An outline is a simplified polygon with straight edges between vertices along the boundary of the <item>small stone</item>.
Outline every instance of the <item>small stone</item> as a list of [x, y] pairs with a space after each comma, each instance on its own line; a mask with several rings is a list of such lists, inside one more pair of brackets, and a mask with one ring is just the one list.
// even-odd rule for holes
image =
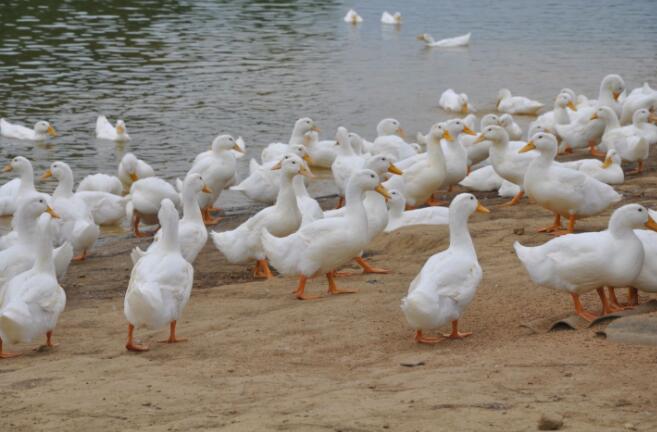
[[517, 235], [524, 235], [525, 231], [525, 229], [523, 228], [515, 228], [513, 231], [514, 234]]
[[630, 423], [625, 423], [624, 426], [625, 429], [634, 431], [637, 430], [636, 426], [634, 424]]
[[561, 415], [554, 413], [544, 412], [539, 420], [538, 425], [538, 430], [560, 430], [563, 426], [563, 418]]

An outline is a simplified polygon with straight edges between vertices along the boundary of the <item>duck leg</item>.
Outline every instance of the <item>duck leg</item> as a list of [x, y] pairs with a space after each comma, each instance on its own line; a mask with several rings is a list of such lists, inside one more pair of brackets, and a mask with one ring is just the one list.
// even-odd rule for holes
[[3, 351], [3, 342], [1, 338], [0, 339], [0, 359], [6, 359], [16, 357], [21, 355], [20, 353], [16, 353], [8, 352]]
[[468, 332], [462, 333], [458, 331], [458, 320], [453, 320], [451, 323], [452, 329], [451, 333], [442, 335], [447, 338], [452, 339], [462, 339], [468, 336], [472, 335], [472, 332]]
[[[439, 200], [435, 198], [433, 194], [432, 194], [425, 204], [429, 206], [441, 206], [447, 204], [447, 201]], [[407, 206], [406, 210], [411, 210], [414, 208], [412, 207]]]
[[304, 294], [305, 288], [306, 283], [308, 278], [304, 275], [300, 275], [297, 289], [295, 293], [297, 299], [302, 300], [314, 300], [319, 298], [319, 296], [308, 296]]
[[256, 266], [254, 270], [254, 276], [255, 278], [264, 279], [269, 279], [273, 276], [269, 268], [268, 263], [266, 259], [261, 259], [263, 260], [257, 260]]
[[178, 321], [174, 320], [170, 322], [170, 335], [168, 339], [166, 340], [160, 341], [160, 343], [172, 343], [183, 342], [187, 340], [188, 339], [180, 339], [176, 337], [176, 326], [177, 322]]
[[345, 198], [343, 196], [339, 196], [339, 198], [338, 202], [336, 206], [336, 209], [338, 209], [344, 206], [345, 204]]
[[[598, 316], [594, 314], [585, 310], [582, 305], [578, 294], [572, 293], [571, 294], [574, 303], [575, 309], [576, 314], [588, 322], [592, 322]], [[604, 291], [603, 294], [604, 296]], [[606, 302], [606, 297], [605, 300]]]
[[326, 275], [328, 281], [329, 287], [328, 292], [335, 295], [340, 294], [344, 294], [354, 293], [358, 292], [354, 290], [341, 289], [337, 288], [334, 278], [333, 272], [327, 272]]
[[601, 287], [596, 290], [600, 298], [602, 305], [602, 309], [601, 314], [602, 316], [616, 312], [622, 311], [623, 309], [617, 307], [610, 303], [606, 296], [604, 288]]
[[51, 330], [46, 333], [46, 346], [51, 348], [59, 345], [52, 342], [52, 339], [53, 331]]
[[591, 155], [595, 157], [605, 157], [606, 155], [605, 153], [601, 152], [596, 149], [596, 143], [594, 140], [590, 140], [588, 144]]
[[546, 232], [550, 233], [555, 231], [562, 230], [561, 219], [560, 213], [559, 215], [555, 213], [555, 217], [554, 221], [552, 225], [544, 228], [539, 229], [538, 232]]
[[627, 309], [627, 308], [622, 306], [619, 302], [616, 296], [615, 289], [614, 287], [608, 287], [608, 299], [610, 306], [611, 307], [616, 311], [621, 311]]
[[629, 287], [628, 292], [628, 305], [631, 306], [638, 306], [639, 304], [639, 300], [638, 289], [637, 289], [633, 287]]
[[627, 172], [628, 175], [640, 174], [642, 173], [644, 168], [643, 165], [643, 160], [639, 160], [638, 162], [637, 160], [637, 165], [636, 169], [631, 171]]
[[422, 344], [435, 344], [439, 343], [442, 339], [440, 338], [424, 336], [421, 330], [416, 330], [415, 338], [414, 338], [417, 343]]
[[72, 260], [77, 261], [84, 261], [86, 258], [87, 254], [87, 250], [85, 248], [80, 255], [76, 256], [73, 257]]
[[569, 215], [569, 217], [568, 226], [566, 230], [560, 229], [554, 231], [551, 233], [555, 236], [559, 236], [573, 233], [576, 220], [576, 216], [574, 215]]
[[356, 257], [355, 260], [359, 266], [361, 266], [364, 274], [386, 274], [390, 273], [390, 271], [386, 269], [381, 268], [377, 268], [370, 265], [364, 258], [360, 257]]
[[211, 212], [210, 207], [205, 207], [207, 208], [202, 209], [203, 222], [207, 225], [214, 225], [218, 223], [223, 219], [222, 217], [212, 218], [211, 214], [209, 213]]
[[524, 196], [524, 192], [525, 191], [521, 190], [512, 198], [512, 200], [506, 203], [500, 205], [497, 207], [507, 207], [517, 205], [523, 197]]
[[128, 329], [128, 339], [126, 345], [126, 349], [129, 351], [142, 352], [147, 351], [150, 349], [145, 345], [139, 345], [134, 343], [133, 338], [134, 327], [135, 326], [130, 323], [129, 322]]

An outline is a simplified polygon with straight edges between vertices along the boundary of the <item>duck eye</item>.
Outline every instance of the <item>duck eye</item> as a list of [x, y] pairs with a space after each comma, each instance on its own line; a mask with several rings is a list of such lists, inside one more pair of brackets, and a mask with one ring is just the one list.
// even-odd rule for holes
[[292, 164], [296, 164], [296, 161], [292, 161]]
[[373, 180], [375, 178], [374, 175], [370, 175], [370, 176]]
[[643, 209], [639, 208], [638, 211], [641, 212], [642, 212]]
[[473, 200], [474, 200], [474, 197], [471, 196], [470, 199]]

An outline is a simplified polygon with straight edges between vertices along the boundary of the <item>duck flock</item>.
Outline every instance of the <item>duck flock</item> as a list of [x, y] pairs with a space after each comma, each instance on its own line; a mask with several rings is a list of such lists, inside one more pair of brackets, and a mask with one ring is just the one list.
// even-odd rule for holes
[[[542, 103], [499, 90], [495, 112], [476, 118], [474, 105], [465, 94], [448, 89], [438, 99], [439, 106], [458, 117], [431, 125], [427, 134], [418, 133], [415, 142], [407, 142], [399, 121], [391, 118], [380, 120], [373, 141], [339, 126], [334, 139], [320, 140], [317, 124], [310, 118], [297, 119], [287, 142], [269, 143], [249, 165], [249, 175], [239, 181], [236, 174], [237, 159], [245, 155], [245, 140], [222, 133], [213, 140], [210, 150], [196, 156], [185, 177], [172, 184], [156, 175], [152, 167], [131, 153], [124, 154], [116, 175], [100, 173], [85, 177], [75, 189], [74, 173], [64, 161], [54, 161], [40, 179], [58, 181], [52, 195], [36, 191], [31, 161], [16, 155], [3, 170], [17, 176], [0, 187], [0, 215], [12, 217], [12, 231], [0, 238], [0, 359], [18, 355], [2, 350], [2, 343], [21, 343], [45, 336], [48, 347], [53, 345], [52, 335], [67, 298], [59, 283], [72, 260], [85, 261], [100, 234], [99, 226], [129, 222], [135, 237], [155, 236], [147, 249], [131, 251], [133, 266], [124, 301], [124, 313], [128, 323], [127, 350], [143, 351], [149, 348], [134, 341], [134, 329], [170, 327], [169, 343], [177, 342], [176, 325], [191, 294], [194, 260], [209, 238], [207, 226], [219, 223], [217, 200], [225, 188], [242, 192], [249, 199], [269, 205], [232, 230], [215, 229], [209, 233], [215, 247], [229, 262], [253, 266], [253, 278], [274, 278], [270, 265], [281, 275], [298, 277], [294, 297], [302, 301], [319, 298], [305, 290], [308, 279], [325, 275], [330, 295], [354, 292], [337, 287], [338, 269], [353, 260], [367, 273], [389, 273], [368, 263], [361, 254], [378, 234], [416, 225], [449, 225], [450, 247], [430, 257], [409, 286], [408, 294], [401, 300], [401, 309], [418, 343], [435, 343], [444, 339], [427, 334], [449, 323], [453, 330], [445, 338], [460, 338], [470, 335], [459, 331], [458, 320], [474, 297], [483, 275], [467, 223], [473, 212], [489, 213], [473, 193], [493, 190], [512, 200], [503, 206], [517, 206], [525, 196], [554, 215], [554, 222], [541, 230], [556, 237], [535, 248], [514, 243], [516, 255], [536, 284], [570, 293], [577, 314], [589, 322], [598, 316], [582, 306], [579, 296], [596, 289], [605, 315], [638, 304], [638, 290], [657, 293], [657, 232], [657, 213], [639, 204], [620, 205], [609, 219], [608, 230], [574, 234], [576, 220], [596, 215], [623, 201], [612, 186], [624, 183], [623, 163], [636, 164], [634, 173], [641, 174], [651, 147], [657, 143], [657, 93], [646, 84], [629, 92], [621, 76], [612, 74], [603, 78], [597, 99], [590, 99], [565, 87], [555, 96], [553, 110], [546, 111]], [[338, 208], [324, 211], [305, 187], [315, 177], [310, 169], [330, 169], [339, 195]], [[39, 120], [32, 129], [1, 119], [0, 134], [16, 140], [45, 141], [58, 133], [50, 123]], [[118, 142], [131, 140], [125, 123], [119, 119], [114, 126], [103, 116], [97, 117], [96, 137]], [[466, 188], [445, 207], [433, 195], [456, 187]], [[566, 162], [555, 161], [557, 155], [586, 151], [595, 157]], [[526, 134], [514, 120], [513, 115], [534, 116]], [[627, 306], [620, 304], [613, 289], [629, 287]], [[363, 20], [351, 10], [344, 21], [357, 24]], [[384, 13], [383, 20], [399, 21], [400, 17]], [[148, 232], [143, 225], [160, 228]]]

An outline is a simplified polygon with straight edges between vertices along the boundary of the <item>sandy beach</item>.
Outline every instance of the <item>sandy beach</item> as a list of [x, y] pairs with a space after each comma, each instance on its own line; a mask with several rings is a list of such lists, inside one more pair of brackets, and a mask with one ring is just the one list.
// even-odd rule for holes
[[[535, 334], [520, 325], [536, 319], [556, 316], [573, 308], [569, 296], [533, 285], [511, 249], [514, 241], [538, 245], [551, 237], [533, 231], [552, 220], [548, 212], [526, 201], [514, 208], [494, 208], [504, 201], [489, 194], [478, 194], [493, 213], [474, 215], [469, 224], [484, 274], [479, 291], [460, 325], [474, 335], [461, 341], [446, 340], [435, 346], [417, 346], [398, 306], [425, 259], [448, 246], [448, 227], [412, 227], [378, 237], [366, 252], [373, 264], [391, 269], [390, 275], [357, 275], [340, 278], [340, 286], [357, 289], [359, 293], [303, 302], [292, 297], [295, 279], [278, 277], [267, 282], [251, 280], [250, 269], [228, 264], [209, 242], [197, 260], [193, 294], [177, 332], [189, 341], [173, 345], [156, 343], [168, 333], [139, 330], [137, 336], [152, 349], [140, 355], [124, 350], [127, 324], [123, 315], [123, 299], [131, 267], [128, 251], [135, 245], [148, 243], [124, 235], [107, 239], [85, 263], [73, 263], [64, 282], [69, 301], [55, 332], [56, 349], [32, 352], [33, 345], [6, 346], [26, 353], [21, 357], [0, 362], [1, 414], [4, 425], [14, 431], [52, 430], [83, 431], [295, 430], [302, 431], [434, 431], [473, 430], [516, 431], [535, 430], [539, 417], [546, 412], [564, 416], [564, 429], [582, 431], [656, 430], [654, 374], [657, 359], [654, 347], [617, 344], [596, 336], [596, 328]], [[619, 188], [626, 202], [639, 201], [654, 208], [657, 198], [653, 165], [644, 177], [631, 177]], [[578, 223], [578, 231], [603, 230], [611, 210]], [[314, 279], [309, 285], [309, 293], [325, 293], [326, 279]], [[235, 227], [245, 216], [230, 216], [216, 228]], [[594, 311], [600, 306], [595, 294], [585, 296], [585, 303]]]

